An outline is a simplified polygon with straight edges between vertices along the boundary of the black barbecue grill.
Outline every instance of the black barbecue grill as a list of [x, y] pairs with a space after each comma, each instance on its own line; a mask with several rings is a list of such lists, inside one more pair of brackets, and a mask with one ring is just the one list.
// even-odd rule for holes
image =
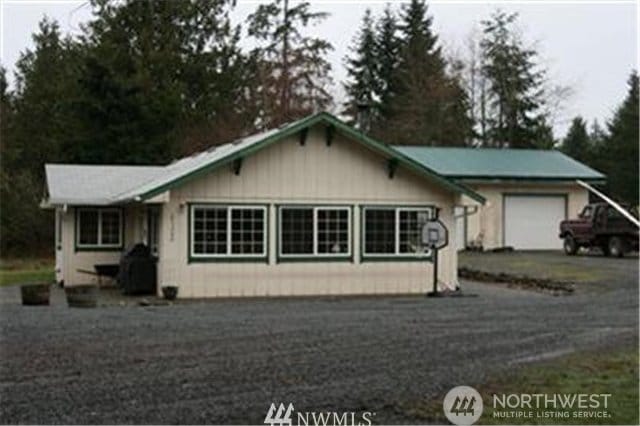
[[136, 244], [122, 255], [120, 262], [119, 270], [118, 283], [123, 293], [133, 295], [152, 294], [156, 294], [156, 285], [157, 275], [156, 268], [157, 260], [151, 253], [149, 247], [143, 244]]

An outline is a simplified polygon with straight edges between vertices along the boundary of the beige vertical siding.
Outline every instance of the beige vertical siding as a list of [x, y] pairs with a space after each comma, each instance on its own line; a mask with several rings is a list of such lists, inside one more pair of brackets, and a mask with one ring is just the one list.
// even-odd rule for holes
[[[480, 211], [474, 215], [468, 217], [467, 241], [473, 241], [481, 235], [484, 249], [491, 249], [503, 246], [503, 195], [511, 193], [550, 194], [562, 194], [567, 196], [567, 214], [569, 218], [575, 217], [588, 202], [588, 191], [575, 183], [547, 183], [547, 184], [520, 182], [516, 183], [482, 184], [468, 185], [486, 198], [487, 202], [484, 206], [480, 207]], [[466, 197], [463, 197], [462, 203], [470, 205], [474, 203]]]
[[[327, 146], [321, 129], [312, 129], [303, 147], [296, 136], [271, 146], [245, 159], [239, 176], [232, 173], [231, 167], [224, 167], [172, 190], [167, 203], [163, 204], [159, 270], [159, 285], [178, 285], [180, 297], [215, 297], [418, 293], [431, 289], [432, 264], [426, 262], [404, 261], [360, 261], [360, 207], [367, 205], [433, 205], [442, 208], [441, 217], [453, 234], [453, 213], [454, 195], [400, 167], [393, 179], [389, 179], [385, 159], [355, 142], [336, 134], [331, 146]], [[269, 205], [269, 253], [267, 262], [188, 262], [188, 204], [197, 202], [264, 204]], [[276, 262], [276, 205], [289, 203], [324, 204], [354, 206], [353, 262]], [[440, 282], [452, 287], [457, 282], [455, 249], [452, 244], [440, 254]]]

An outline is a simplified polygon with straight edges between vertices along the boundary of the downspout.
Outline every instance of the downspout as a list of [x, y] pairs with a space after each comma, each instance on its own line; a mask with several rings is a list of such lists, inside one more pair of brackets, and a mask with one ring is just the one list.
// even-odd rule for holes
[[464, 218], [464, 245], [463, 249], [467, 249], [468, 217], [478, 213], [480, 207], [476, 205], [468, 206], [463, 206], [464, 212], [460, 215], [454, 215], [454, 225], [455, 223], [455, 219]]

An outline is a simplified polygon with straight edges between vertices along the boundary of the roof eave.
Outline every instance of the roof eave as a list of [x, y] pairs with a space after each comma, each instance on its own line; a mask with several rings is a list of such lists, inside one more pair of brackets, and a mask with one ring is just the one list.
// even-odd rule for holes
[[468, 184], [473, 183], [507, 183], [511, 182], [518, 183], [530, 182], [537, 183], [573, 183], [578, 180], [581, 180], [595, 184], [602, 184], [606, 183], [606, 177], [590, 177], [572, 176], [568, 177], [564, 176], [558, 177], [543, 177], [521, 176], [491, 176], [481, 175], [475, 176], [471, 175], [448, 175], [446, 176], [459, 182], [464, 182]]

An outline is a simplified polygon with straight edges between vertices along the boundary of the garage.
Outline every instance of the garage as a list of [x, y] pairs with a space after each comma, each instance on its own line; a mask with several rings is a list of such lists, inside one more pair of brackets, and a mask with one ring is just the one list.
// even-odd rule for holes
[[504, 245], [518, 249], [530, 250], [551, 249], [562, 249], [562, 243], [558, 236], [558, 224], [566, 218], [567, 204], [567, 199], [565, 195], [544, 194], [537, 195], [521, 194], [505, 194], [503, 203], [504, 213]]

